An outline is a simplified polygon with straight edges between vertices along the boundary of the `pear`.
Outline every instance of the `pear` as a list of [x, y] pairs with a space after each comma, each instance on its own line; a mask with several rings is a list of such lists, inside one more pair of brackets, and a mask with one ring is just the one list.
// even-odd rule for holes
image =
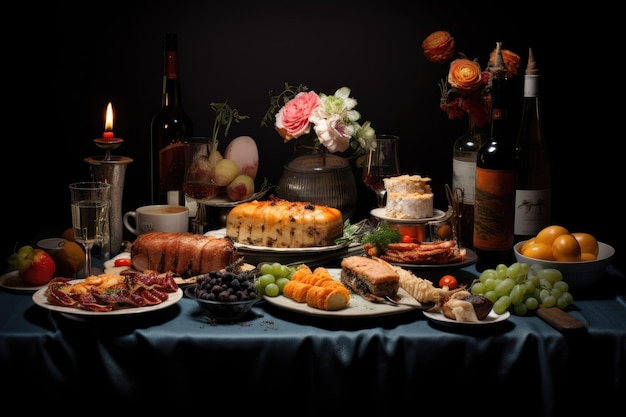
[[211, 179], [214, 184], [218, 186], [226, 186], [234, 180], [239, 174], [239, 168], [235, 162], [229, 159], [224, 158], [218, 161], [213, 170], [212, 174]]

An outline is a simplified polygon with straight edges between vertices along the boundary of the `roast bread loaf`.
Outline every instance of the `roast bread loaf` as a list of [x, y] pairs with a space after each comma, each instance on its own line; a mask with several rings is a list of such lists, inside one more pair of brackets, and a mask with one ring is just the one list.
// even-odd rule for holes
[[343, 221], [341, 211], [331, 207], [304, 202], [294, 202], [278, 199], [273, 199], [265, 201], [253, 201], [237, 205], [228, 214], [226, 220], [226, 235], [236, 242], [249, 245], [277, 248], [294, 248], [317, 247], [333, 245], [335, 240], [343, 235]]
[[138, 236], [132, 244], [131, 249], [131, 268], [138, 271], [150, 270], [160, 272], [166, 272], [170, 271], [182, 277], [190, 277], [222, 269], [236, 261], [238, 256], [237, 251], [232, 240], [227, 237], [217, 237], [191, 233], [150, 232]]

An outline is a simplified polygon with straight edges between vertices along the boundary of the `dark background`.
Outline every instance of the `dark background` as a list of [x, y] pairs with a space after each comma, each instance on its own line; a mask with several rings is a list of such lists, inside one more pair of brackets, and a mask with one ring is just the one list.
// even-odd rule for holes
[[[451, 146], [467, 128], [466, 120], [450, 120], [439, 108], [438, 81], [447, 74], [448, 66], [431, 63], [424, 58], [420, 42], [434, 30], [449, 30], [456, 39], [458, 50], [479, 59], [483, 67], [496, 41], [521, 55], [524, 67], [531, 46], [541, 72], [541, 110], [553, 167], [553, 222], [574, 231], [586, 231], [617, 248], [615, 264], [624, 269], [623, 218], [619, 205], [622, 173], [611, 165], [623, 148], [619, 110], [620, 77], [616, 61], [623, 46], [617, 44], [617, 14], [595, 2], [593, 6], [545, 11], [540, 2], [523, 2], [498, 9], [495, 2], [446, 2], [442, 5], [385, 1], [370, 6], [357, 2], [272, 2], [257, 4], [181, 0], [124, 2], [110, 1], [82, 10], [62, 0], [48, 17], [49, 32], [14, 45], [16, 56], [9, 60], [16, 74], [7, 81], [20, 93], [9, 119], [28, 114], [17, 139], [4, 142], [2, 171], [3, 209], [0, 255], [26, 243], [44, 226], [70, 227], [68, 183], [89, 178], [89, 169], [83, 158], [103, 153], [91, 140], [102, 135], [106, 105], [111, 100], [115, 114], [115, 134], [126, 142], [113, 153], [134, 158], [126, 173], [123, 207], [124, 212], [149, 202], [150, 119], [160, 107], [163, 34], [178, 32], [183, 105], [194, 122], [197, 137], [211, 134], [214, 114], [209, 103], [227, 101], [250, 119], [232, 126], [228, 139], [221, 139], [220, 150], [237, 135], [251, 135], [258, 143], [260, 155], [259, 177], [277, 185], [283, 164], [292, 152], [273, 129], [259, 127], [269, 103], [268, 90], [280, 91], [284, 83], [304, 84], [314, 91], [332, 94], [338, 87], [349, 86], [364, 120], [371, 120], [377, 132], [400, 135], [402, 170], [432, 177], [436, 208], [446, 208], [444, 185], [451, 182]], [[523, 76], [509, 81], [510, 130], [516, 131], [521, 115]], [[364, 217], [375, 204], [374, 194], [359, 182], [359, 216]]]

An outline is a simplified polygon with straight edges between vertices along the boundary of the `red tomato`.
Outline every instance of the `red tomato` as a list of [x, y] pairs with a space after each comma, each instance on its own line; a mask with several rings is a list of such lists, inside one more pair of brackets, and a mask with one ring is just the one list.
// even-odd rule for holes
[[455, 289], [458, 287], [458, 283], [455, 277], [451, 275], [445, 275], [440, 278], [439, 283], [439, 287], [444, 288], [442, 287], [447, 286], [450, 290]]
[[401, 241], [403, 243], [413, 243], [413, 237], [412, 237], [408, 235], [403, 235]]
[[114, 261], [114, 266], [117, 267], [125, 266], [129, 266], [131, 265], [131, 261], [130, 258], [119, 258]]

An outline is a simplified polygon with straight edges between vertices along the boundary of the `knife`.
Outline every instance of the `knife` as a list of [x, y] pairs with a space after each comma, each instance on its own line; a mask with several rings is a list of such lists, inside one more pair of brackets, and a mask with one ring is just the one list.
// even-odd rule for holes
[[563, 333], [586, 331], [587, 328], [585, 323], [566, 312], [557, 307], [545, 307], [541, 304], [536, 311], [537, 316], [556, 329]]

